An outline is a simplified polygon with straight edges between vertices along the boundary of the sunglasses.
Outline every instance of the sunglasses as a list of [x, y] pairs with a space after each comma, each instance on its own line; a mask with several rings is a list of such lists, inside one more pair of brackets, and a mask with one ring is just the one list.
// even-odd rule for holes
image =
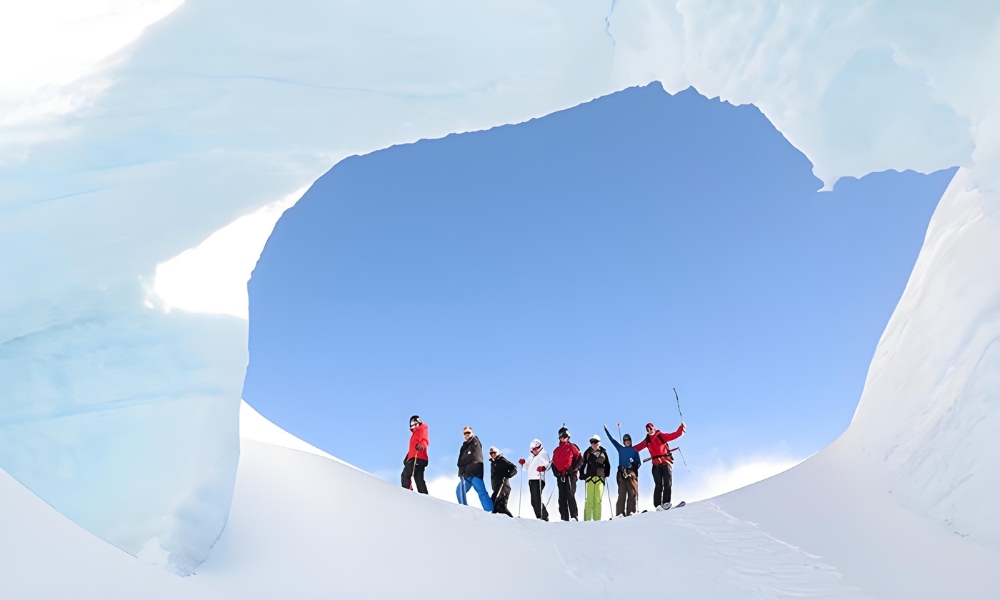
[[498, 452], [490, 451], [489, 454], [492, 455], [496, 455], [497, 453]]

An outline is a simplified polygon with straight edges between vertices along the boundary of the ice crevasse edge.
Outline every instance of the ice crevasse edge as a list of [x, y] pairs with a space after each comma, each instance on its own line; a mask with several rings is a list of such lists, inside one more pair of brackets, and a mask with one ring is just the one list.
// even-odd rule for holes
[[[391, 143], [520, 120], [657, 78], [673, 93], [693, 84], [703, 93], [740, 103], [754, 102], [816, 165], [824, 180], [892, 167], [931, 169], [963, 164], [936, 212], [911, 281], [879, 345], [857, 415], [844, 440], [862, 448], [904, 505], [991, 546], [1000, 543], [1000, 532], [984, 501], [997, 493], [998, 469], [982, 456], [1000, 425], [992, 409], [1000, 390], [997, 346], [1000, 260], [997, 183], [1000, 140], [994, 78], [980, 76], [997, 65], [997, 40], [975, 22], [996, 23], [996, 15], [958, 14], [942, 6], [948, 22], [975, 32], [963, 47], [943, 54], [922, 40], [942, 36], [933, 12], [915, 27], [896, 29], [897, 10], [886, 4], [850, 8], [834, 2], [808, 9], [785, 3], [767, 16], [754, 7], [740, 7], [740, 15], [721, 3], [679, 3], [673, 7], [617, 5], [604, 32], [607, 3], [586, 3], [551, 14], [517, 3], [486, 20], [502, 31], [518, 29], [512, 17], [527, 16], [542, 24], [573, 22], [555, 41], [544, 26], [510, 49], [508, 63], [524, 66], [538, 52], [558, 58], [537, 67], [542, 83], [530, 88], [501, 60], [483, 70], [514, 90], [416, 99], [403, 94], [370, 107], [348, 106], [362, 119], [376, 120], [399, 109], [423, 120], [416, 127], [340, 136], [334, 155], [368, 151]], [[5, 220], [0, 269], [6, 284], [0, 294], [0, 466], [81, 526], [129, 552], [188, 574], [203, 560], [225, 523], [238, 457], [237, 411], [246, 361], [246, 321], [236, 317], [160, 310], [149, 290], [155, 267], [264, 200], [240, 187], [223, 196], [217, 187], [175, 207], [153, 206], [147, 192], [164, 174], [103, 172], [99, 181], [75, 178], [82, 200], [36, 198], [22, 190], [33, 172], [56, 172], [57, 159], [41, 151], [19, 168], [3, 174]], [[932, 83], [914, 91], [947, 108], [946, 127], [965, 118], [976, 138], [971, 154], [958, 133], [948, 145], [929, 134], [920, 143], [877, 145], [868, 154], [827, 142], [824, 128], [837, 126], [824, 101], [839, 92], [837, 74], [854, 73], [860, 93], [868, 82], [854, 57], [872, 45], [894, 54], [893, 67], [922, 74]], [[130, 92], [127, 82], [187, 34], [221, 17], [214, 3], [189, 2], [139, 43], [131, 59], [115, 73], [124, 81], [97, 100], [112, 105]], [[294, 60], [266, 62], [261, 55], [240, 56], [240, 42], [254, 35], [237, 31], [213, 68], [230, 74], [260, 67], [273, 75], [302, 76]], [[913, 121], [887, 119], [864, 135], [892, 134], [902, 123], [922, 132], [920, 102], [909, 105]], [[300, 22], [268, 24], [278, 39], [324, 24], [303, 12]], [[441, 18], [430, 9], [411, 23], [391, 22], [385, 25], [400, 36]], [[388, 84], [397, 76], [373, 55], [370, 82]], [[583, 47], [595, 61], [566, 72], [563, 61]], [[452, 79], [447, 58], [440, 72], [421, 72], [430, 87]], [[298, 102], [320, 120], [324, 114], [308, 97], [297, 97], [283, 111]], [[908, 151], [944, 148], [926, 165]], [[863, 95], [864, 106], [874, 114], [893, 108]], [[425, 110], [428, 102], [465, 120], [444, 119]], [[83, 117], [83, 137], [108, 135]], [[245, 125], [243, 113], [219, 119], [234, 130]], [[237, 18], [268, 22], [268, 14], [249, 9]], [[188, 89], [154, 90], [177, 103]], [[169, 175], [207, 181], [204, 173], [182, 171]], [[781, 36], [788, 27], [803, 34], [796, 41]], [[221, 136], [222, 147], [239, 148], [238, 141]], [[440, 29], [443, 39], [463, 38], [458, 32]], [[812, 47], [848, 29], [822, 50]], [[196, 143], [215, 148], [221, 139], [206, 138]], [[378, 22], [378, 14], [351, 14]], [[504, 107], [512, 96], [522, 103]]]

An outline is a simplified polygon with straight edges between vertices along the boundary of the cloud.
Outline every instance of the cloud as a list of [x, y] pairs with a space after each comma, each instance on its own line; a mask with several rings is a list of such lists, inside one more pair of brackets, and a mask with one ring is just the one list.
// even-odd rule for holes
[[759, 456], [729, 464], [721, 463], [697, 473], [693, 482], [685, 484], [682, 499], [691, 502], [714, 497], [752, 484], [783, 472], [799, 464], [803, 459], [780, 456]]
[[[289, 195], [233, 222], [212, 234], [200, 244], [157, 266], [153, 290], [165, 310], [178, 309], [193, 312], [230, 315], [248, 320], [248, 295], [246, 285], [269, 236], [282, 213], [296, 203], [308, 188], [302, 188]], [[154, 302], [150, 298], [146, 305], [153, 308]]]

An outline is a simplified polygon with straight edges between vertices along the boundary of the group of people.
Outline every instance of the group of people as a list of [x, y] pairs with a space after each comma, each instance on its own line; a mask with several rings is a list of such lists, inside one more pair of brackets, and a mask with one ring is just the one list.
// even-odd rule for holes
[[[527, 476], [531, 505], [537, 519], [548, 521], [549, 515], [542, 498], [549, 470], [556, 480], [560, 518], [564, 521], [579, 520], [576, 493], [577, 480], [585, 482], [584, 521], [601, 520], [602, 498], [607, 480], [612, 474], [612, 462], [598, 435], [593, 435], [585, 452], [572, 442], [569, 430], [564, 426], [558, 430], [558, 445], [553, 449], [551, 459], [540, 440], [534, 439], [529, 446], [530, 458], [517, 461]], [[654, 484], [653, 503], [657, 511], [671, 508], [673, 455], [669, 443], [682, 436], [686, 429], [683, 421], [675, 431], [666, 434], [647, 422], [645, 438], [634, 446], [630, 434], [625, 433], [619, 443], [604, 425], [604, 432], [617, 452], [618, 464], [615, 473], [618, 495], [615, 511], [616, 516], [628, 516], [636, 512], [639, 470], [643, 462], [651, 461]], [[482, 444], [470, 426], [463, 429], [464, 439], [457, 462], [459, 482], [456, 492], [459, 503], [466, 505], [469, 490], [475, 490], [485, 511], [513, 516], [507, 506], [511, 490], [510, 479], [518, 475], [518, 468], [494, 446], [489, 449], [492, 494], [487, 493], [484, 481], [485, 471]], [[415, 414], [409, 421], [411, 436], [401, 478], [401, 485], [427, 495], [424, 471], [428, 464], [429, 428]], [[639, 453], [647, 449], [650, 457], [643, 461]]]

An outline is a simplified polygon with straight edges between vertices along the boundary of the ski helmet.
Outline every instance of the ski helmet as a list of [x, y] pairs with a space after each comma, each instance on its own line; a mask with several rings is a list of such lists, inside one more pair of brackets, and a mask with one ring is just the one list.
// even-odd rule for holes
[[529, 446], [529, 450], [533, 450], [538, 449], [542, 447], [542, 444], [540, 440], [536, 439], [534, 439]]
[[571, 436], [569, 430], [564, 426], [560, 428], [558, 432], [558, 436], [560, 439], [565, 437], [566, 438], [570, 438]]
[[599, 435], [598, 434], [594, 434], [589, 440], [591, 442], [596, 442], [600, 443], [601, 440]]
[[622, 438], [623, 442], [626, 441], [631, 442], [632, 440], [630, 434], [626, 433], [627, 434], [624, 434]]
[[412, 426], [415, 424], [419, 425], [421, 422], [420, 417], [417, 415], [413, 415], [412, 417], [411, 415], [409, 422], [410, 426]]

